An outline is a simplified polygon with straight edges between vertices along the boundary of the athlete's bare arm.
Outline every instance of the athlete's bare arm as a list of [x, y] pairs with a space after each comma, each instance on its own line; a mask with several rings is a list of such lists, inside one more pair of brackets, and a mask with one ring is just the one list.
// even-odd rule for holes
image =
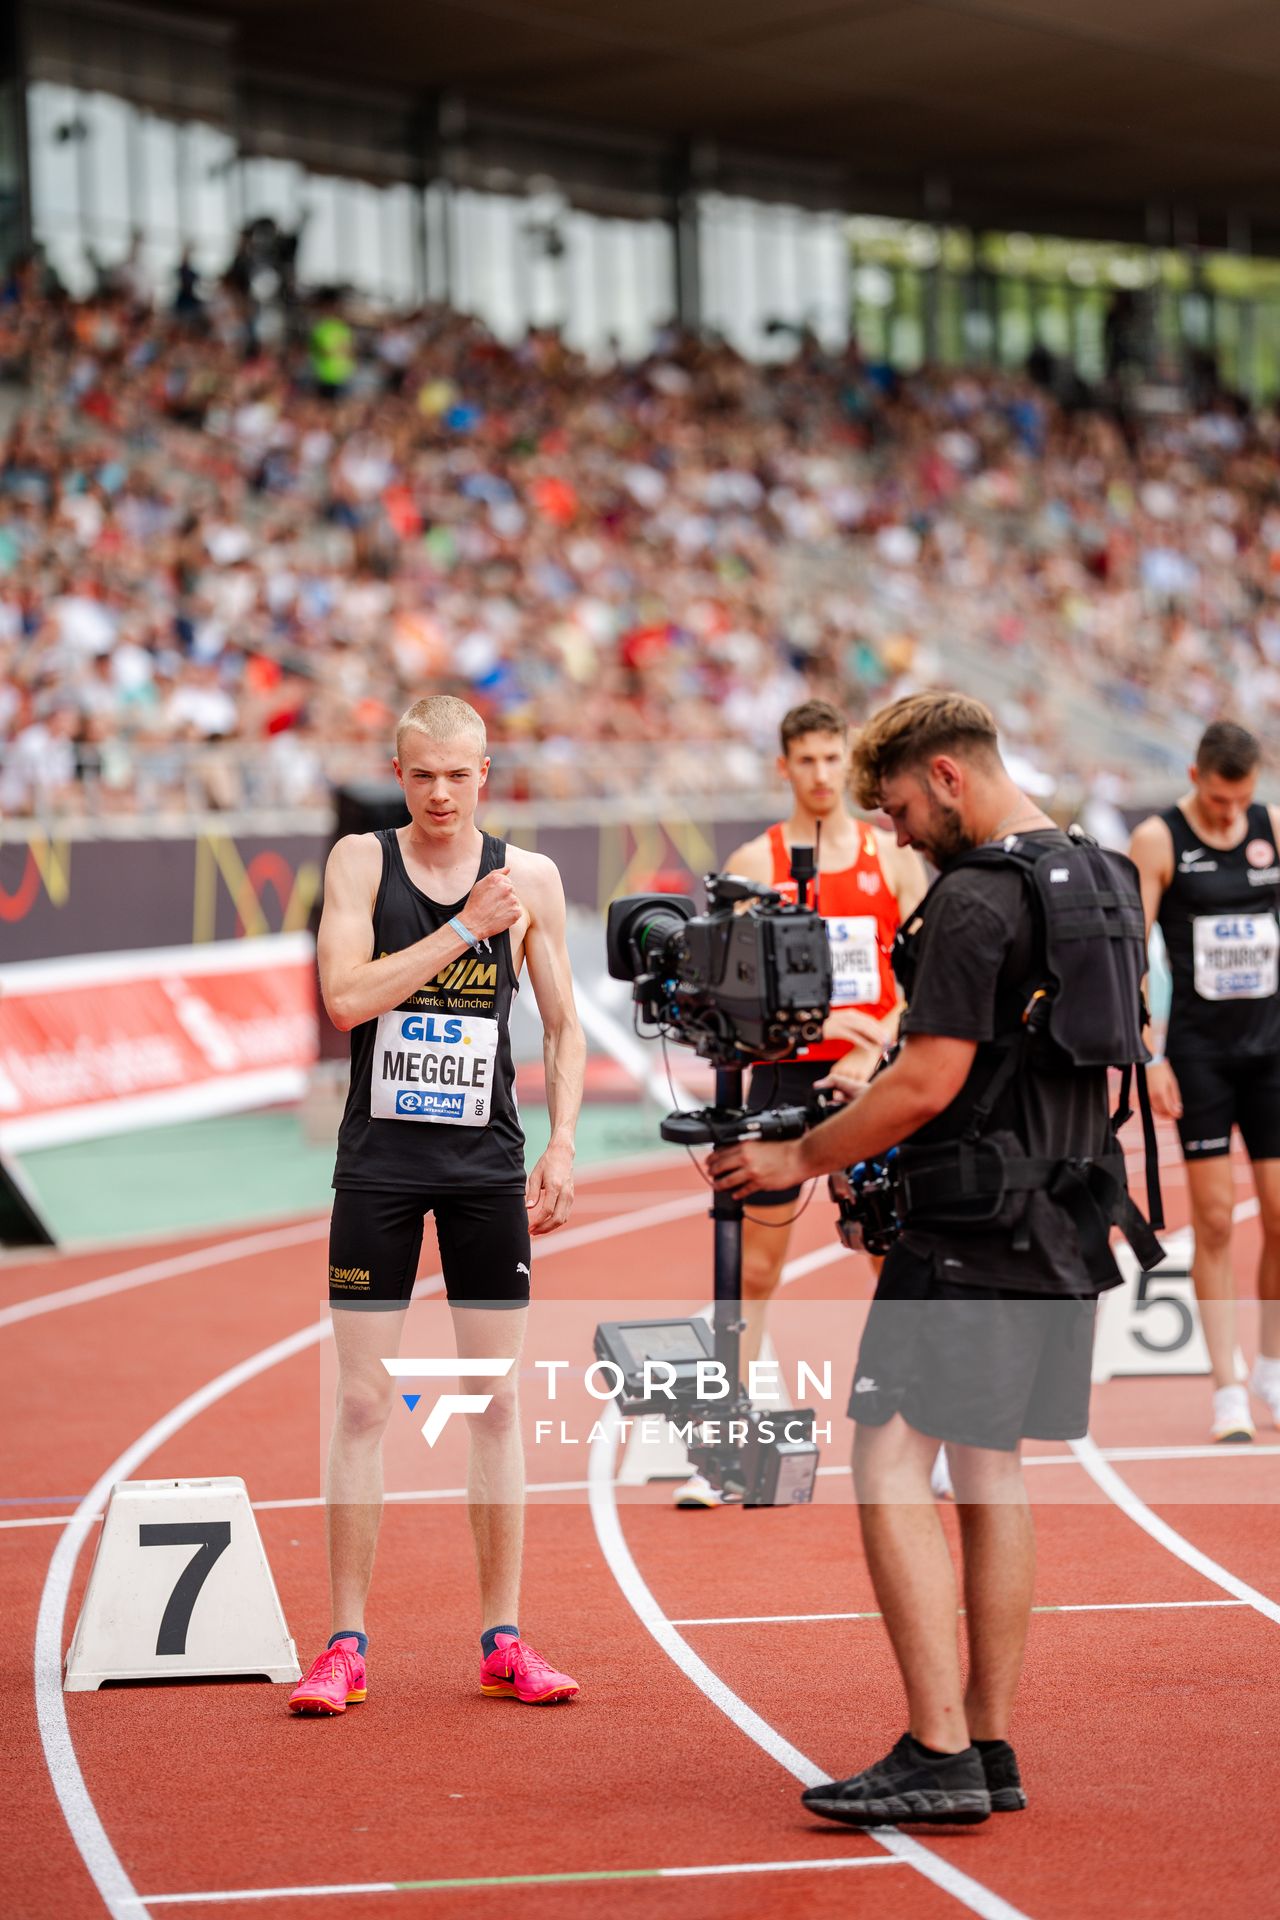
[[904, 926], [929, 889], [925, 866], [919, 855], [911, 848], [898, 846], [895, 835], [876, 827], [874, 831], [882, 868], [898, 904], [900, 920]]
[[1135, 829], [1131, 837], [1129, 855], [1138, 871], [1148, 938], [1156, 921], [1163, 894], [1172, 882], [1174, 861], [1172, 837], [1166, 822], [1157, 816], [1150, 816]]
[[747, 879], [767, 884], [772, 882], [772, 854], [768, 834], [762, 834], [734, 850], [728, 857], [722, 871], [735, 874]]
[[[1167, 823], [1157, 816], [1150, 816], [1135, 829], [1131, 838], [1129, 854], [1138, 871], [1148, 942], [1157, 918], [1163, 895], [1172, 882], [1174, 866], [1173, 841]], [[1182, 1102], [1175, 1075], [1166, 1060], [1151, 1065], [1148, 1070], [1148, 1085], [1153, 1111], [1162, 1118], [1176, 1119], [1182, 1115]], [[1145, 992], [1148, 979], [1144, 977], [1143, 988]]]
[[[317, 955], [322, 995], [329, 1018], [344, 1032], [399, 1005], [468, 949], [468, 944], [448, 926], [397, 952], [374, 959], [373, 913], [381, 874], [381, 851], [375, 835], [348, 835], [335, 844], [326, 867], [323, 910], [317, 941]], [[490, 938], [514, 924], [522, 911], [508, 868], [489, 873], [475, 884], [459, 917], [476, 938]]]
[[512, 878], [528, 918], [523, 952], [544, 1031], [543, 1049], [547, 1100], [551, 1127], [549, 1145], [527, 1178], [526, 1197], [531, 1235], [550, 1233], [566, 1222], [573, 1202], [574, 1137], [582, 1098], [587, 1046], [575, 1005], [566, 934], [566, 910], [562, 882], [555, 864], [544, 856], [509, 847]]
[[[898, 906], [900, 924], [905, 926], [928, 891], [928, 880], [923, 861], [913, 849], [896, 845], [896, 836], [881, 829], [874, 829], [881, 865]], [[896, 1039], [905, 1002], [899, 987], [896, 1004], [884, 1018], [883, 1025], [887, 1040]]]

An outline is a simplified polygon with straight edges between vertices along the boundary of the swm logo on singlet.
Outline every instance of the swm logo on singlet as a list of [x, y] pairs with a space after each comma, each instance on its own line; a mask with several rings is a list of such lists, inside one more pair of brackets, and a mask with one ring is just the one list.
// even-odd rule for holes
[[472, 954], [466, 954], [458, 958], [411, 996], [408, 1005], [428, 1011], [455, 1013], [483, 1013], [492, 1011], [498, 988], [498, 966], [496, 961], [487, 961]]

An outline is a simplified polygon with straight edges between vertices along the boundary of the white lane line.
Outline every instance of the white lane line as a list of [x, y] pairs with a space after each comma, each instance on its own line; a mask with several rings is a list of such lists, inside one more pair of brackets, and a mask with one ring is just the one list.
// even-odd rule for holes
[[822, 1247], [788, 1261], [783, 1270], [781, 1284], [786, 1285], [808, 1273], [845, 1258], [855, 1257], [837, 1241], [834, 1245]]
[[81, 1502], [56, 1545], [44, 1583], [37, 1622], [34, 1653], [35, 1705], [48, 1773], [77, 1848], [112, 1920], [135, 1913], [141, 1903], [124, 1867], [111, 1844], [81, 1772], [69, 1729], [62, 1686], [62, 1638], [67, 1600], [78, 1556], [93, 1521], [117, 1480], [127, 1479], [156, 1448], [209, 1406], [257, 1374], [319, 1342], [330, 1330], [327, 1316], [216, 1376], [151, 1426], [107, 1468]]
[[135, 1896], [128, 1904], [132, 1913], [144, 1912], [154, 1906], [174, 1906], [188, 1904], [222, 1904], [273, 1899], [313, 1898], [370, 1894], [394, 1894], [401, 1890], [396, 1882], [368, 1882], [274, 1887]]
[[[1159, 1610], [1235, 1608], [1247, 1605], [1245, 1600], [1187, 1600], [1120, 1603], [1089, 1603], [1034, 1606], [1031, 1612], [1039, 1614], [1117, 1612]], [[809, 1613], [760, 1616], [720, 1616], [673, 1619], [670, 1624], [677, 1627], [752, 1624], [806, 1623], [879, 1620], [884, 1617], [879, 1611], [861, 1612]]]
[[[1280, 1445], [1225, 1446], [1212, 1445], [1181, 1447], [1126, 1447], [1098, 1449], [1104, 1461], [1141, 1462], [1180, 1460], [1244, 1460], [1280, 1456]], [[413, 1503], [466, 1498], [467, 1487], [391, 1491], [384, 1494], [384, 1504]], [[326, 1500], [323, 1494], [252, 1501], [254, 1511], [268, 1511], [322, 1507]], [[0, 1519], [0, 1531], [67, 1525], [68, 1515]], [[584, 1492], [590, 1483], [584, 1479], [526, 1482], [526, 1493]], [[1073, 1455], [1068, 1454], [1023, 1456], [1023, 1467], [1079, 1466]], [[850, 1476], [848, 1465], [830, 1465], [817, 1468], [819, 1476]], [[100, 1521], [100, 1513], [91, 1517]]]
[[38, 1316], [100, 1299], [134, 1288], [179, 1276], [225, 1262], [308, 1242], [327, 1233], [328, 1217], [308, 1219], [294, 1225], [224, 1241], [185, 1254], [150, 1263], [75, 1286], [24, 1299], [0, 1309], [0, 1328]]
[[[469, 1490], [464, 1486], [451, 1488], [404, 1490], [383, 1493], [384, 1504], [412, 1504], [440, 1500], [466, 1498]], [[325, 1505], [325, 1497], [321, 1495], [286, 1499], [256, 1501], [252, 1503], [255, 1510], [264, 1511], [321, 1507]], [[525, 1483], [525, 1493], [586, 1491], [588, 1482], [584, 1479], [557, 1481], [531, 1481]]]
[[[118, 1274], [33, 1297], [0, 1308], [0, 1328], [40, 1315], [100, 1299], [137, 1287], [200, 1270], [207, 1266], [321, 1238], [327, 1233], [328, 1214], [218, 1243], [184, 1254], [129, 1269]], [[646, 1152], [586, 1167], [575, 1175], [576, 1185], [612, 1177], [625, 1178], [671, 1162], [668, 1154]], [[687, 1197], [689, 1211], [697, 1210], [694, 1204], [709, 1205], [704, 1193]], [[83, 1257], [85, 1249], [78, 1247], [72, 1250], [73, 1257]], [[570, 1234], [588, 1229], [567, 1229]], [[625, 1196], [629, 1201], [645, 1196]]]
[[[697, 1655], [663, 1611], [641, 1575], [622, 1532], [614, 1494], [615, 1461], [620, 1421], [615, 1402], [604, 1407], [600, 1435], [592, 1442], [589, 1455], [590, 1505], [598, 1541], [610, 1570], [633, 1611], [670, 1659], [746, 1736], [806, 1787], [827, 1782], [831, 1778], [749, 1706]], [[891, 1856], [901, 1859], [983, 1920], [1028, 1920], [1027, 1916], [987, 1887], [898, 1829], [876, 1829], [866, 1835]]]
[[553, 1249], [559, 1251], [610, 1239], [640, 1226], [656, 1226], [688, 1217], [697, 1212], [709, 1213], [708, 1196], [704, 1193], [695, 1193], [673, 1199], [656, 1206], [644, 1207], [578, 1227], [568, 1227], [534, 1243], [535, 1263]]
[[822, 1857], [803, 1860], [750, 1863], [689, 1867], [671, 1867], [657, 1870], [658, 1877], [675, 1879], [748, 1873], [851, 1869], [856, 1868], [889, 1866], [902, 1863], [891, 1856], [868, 1855], [853, 1857]]
[[889, 1855], [829, 1856], [806, 1859], [638, 1869], [621, 1869], [426, 1881], [353, 1883], [309, 1886], [289, 1886], [143, 1896], [137, 1906], [219, 1903], [284, 1898], [382, 1893], [501, 1889], [505, 1892], [522, 1885], [539, 1886], [661, 1879], [686, 1879], [749, 1874], [847, 1870], [904, 1864]]
[[1068, 1613], [1232, 1608], [1248, 1605], [1244, 1599], [1210, 1600], [1196, 1599], [1167, 1601], [1118, 1603], [1065, 1603], [1033, 1607], [1033, 1613]]
[[[1245, 1460], [1280, 1456], [1280, 1445], [1238, 1445], [1209, 1444], [1201, 1446], [1168, 1446], [1100, 1448], [1098, 1452], [1103, 1461], [1136, 1462], [1153, 1462], [1187, 1460]], [[1079, 1463], [1070, 1452], [1050, 1455], [1023, 1455], [1021, 1463], [1024, 1468], [1077, 1467]], [[819, 1476], [851, 1476], [851, 1467], [846, 1464], [820, 1466], [816, 1471]]]
[[1237, 1577], [1196, 1547], [1166, 1521], [1151, 1510], [1105, 1458], [1089, 1437], [1069, 1443], [1078, 1462], [1101, 1489], [1131, 1520], [1171, 1553], [1216, 1585], [1254, 1608], [1276, 1624], [1280, 1624], [1280, 1605]]
[[[115, 1481], [130, 1477], [145, 1459], [193, 1418], [250, 1379], [324, 1339], [332, 1330], [329, 1315], [269, 1346], [215, 1377], [156, 1421], [102, 1473], [65, 1522], [65, 1529], [54, 1549], [41, 1594], [34, 1648], [34, 1687], [38, 1723], [48, 1772], [71, 1834], [112, 1920], [134, 1915], [142, 1903], [108, 1837], [81, 1772], [70, 1734], [62, 1685], [62, 1642], [67, 1602], [78, 1556], [95, 1518], [99, 1518]], [[558, 1233], [540, 1251], [540, 1258], [678, 1217], [669, 1205]], [[442, 1275], [417, 1282], [415, 1296], [442, 1286]], [[685, 1214], [707, 1204], [704, 1195], [695, 1195], [682, 1205]]]
[[[461, 1487], [408, 1490], [386, 1492], [383, 1496], [384, 1504], [415, 1504], [438, 1500], [465, 1499], [469, 1489]], [[325, 1495], [308, 1496], [254, 1501], [250, 1504], [255, 1511], [277, 1511], [325, 1507]], [[588, 1484], [585, 1479], [560, 1481], [527, 1482], [525, 1493], [540, 1493], [585, 1491]], [[35, 1527], [64, 1526], [68, 1524], [68, 1516], [61, 1515], [0, 1522], [0, 1529]], [[101, 1522], [102, 1513], [89, 1516], [94, 1524]]]
[[[1105, 1447], [1097, 1450], [1104, 1461], [1132, 1463], [1189, 1460], [1243, 1460], [1280, 1456], [1280, 1445], [1208, 1443], [1202, 1445]], [[1023, 1466], [1078, 1465], [1071, 1454], [1023, 1457]]]
[[[1280, 1445], [1225, 1446], [1212, 1445], [1181, 1447], [1123, 1447], [1098, 1449], [1104, 1461], [1141, 1462], [1180, 1460], [1244, 1460], [1280, 1456]], [[385, 1504], [422, 1502], [466, 1498], [467, 1487], [391, 1491], [384, 1494]], [[326, 1504], [323, 1494], [252, 1501], [253, 1509], [260, 1511], [314, 1508]], [[526, 1482], [526, 1493], [584, 1492], [590, 1483], [584, 1479]], [[0, 1531], [66, 1525], [70, 1516], [56, 1515], [0, 1520]], [[1023, 1456], [1023, 1467], [1078, 1466], [1077, 1460], [1069, 1453]], [[848, 1476], [851, 1470], [845, 1465], [830, 1465], [817, 1468], [820, 1476]]]

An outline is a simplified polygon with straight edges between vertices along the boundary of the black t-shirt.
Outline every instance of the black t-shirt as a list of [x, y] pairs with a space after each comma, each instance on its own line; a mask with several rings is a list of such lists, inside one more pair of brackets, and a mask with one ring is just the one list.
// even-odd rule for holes
[[[936, 1035], [978, 1042], [977, 1051], [967, 1082], [954, 1102], [911, 1137], [913, 1147], [956, 1140], [990, 1079], [1001, 1051], [990, 1043], [1014, 1030], [1041, 975], [1032, 905], [1021, 873], [1011, 866], [958, 869], [940, 877], [928, 899], [911, 996], [901, 1027], [904, 1035]], [[906, 1245], [935, 1262], [940, 1277], [954, 1282], [1054, 1295], [1093, 1295], [1102, 1289], [1086, 1270], [1074, 1224], [1062, 1207], [1043, 1191], [1028, 1195], [1026, 1222], [1030, 1246], [1019, 1251], [1010, 1231], [977, 1226], [904, 1233]], [[1055, 1158], [1099, 1155], [1110, 1146], [1107, 1078], [1104, 1069], [1047, 1072], [1027, 1065], [1003, 1092], [983, 1133], [1009, 1128], [1030, 1156]], [[1063, 833], [1044, 831], [1023, 836], [1038, 846], [1073, 845]]]

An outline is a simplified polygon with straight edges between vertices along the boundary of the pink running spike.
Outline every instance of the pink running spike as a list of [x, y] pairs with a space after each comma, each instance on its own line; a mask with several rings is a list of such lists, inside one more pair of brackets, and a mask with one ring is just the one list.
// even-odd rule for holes
[[578, 1683], [565, 1674], [557, 1671], [525, 1641], [512, 1635], [499, 1633], [496, 1637], [495, 1651], [482, 1662], [480, 1682], [482, 1692], [493, 1697], [513, 1697], [530, 1704], [544, 1704], [574, 1698], [579, 1691]]
[[359, 1641], [352, 1636], [343, 1638], [319, 1654], [289, 1698], [288, 1705], [291, 1712], [303, 1714], [342, 1714], [349, 1704], [364, 1702], [366, 1695], [366, 1663], [359, 1651]]

